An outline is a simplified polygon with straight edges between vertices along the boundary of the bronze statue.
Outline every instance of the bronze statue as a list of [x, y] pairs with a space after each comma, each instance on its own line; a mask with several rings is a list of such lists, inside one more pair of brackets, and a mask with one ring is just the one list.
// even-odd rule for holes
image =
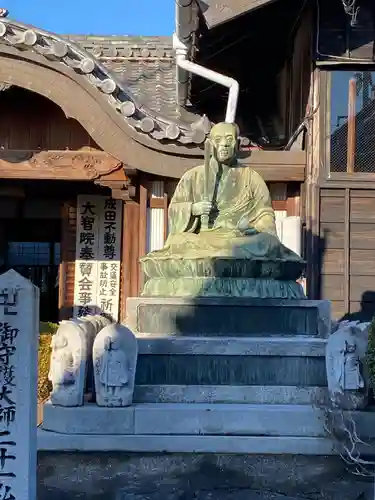
[[[180, 180], [169, 207], [169, 236], [163, 249], [151, 253], [141, 259], [143, 270], [149, 279], [146, 283], [143, 295], [158, 296], [231, 296], [261, 297], [265, 296], [303, 298], [302, 288], [294, 281], [301, 276], [303, 262], [299, 256], [281, 244], [276, 232], [275, 217], [268, 189], [261, 176], [250, 167], [239, 165], [237, 160], [238, 144], [238, 129], [235, 124], [219, 123], [213, 127], [205, 146], [205, 164], [187, 171]], [[275, 278], [281, 280], [273, 287]]]

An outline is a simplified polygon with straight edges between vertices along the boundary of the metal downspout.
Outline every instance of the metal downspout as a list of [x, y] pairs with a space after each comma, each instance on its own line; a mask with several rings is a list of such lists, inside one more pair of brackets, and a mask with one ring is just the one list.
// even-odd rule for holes
[[[191, 73], [221, 85], [229, 89], [228, 99], [225, 118], [225, 122], [230, 123], [235, 123], [239, 92], [239, 84], [235, 79], [231, 78], [192, 62], [188, 59], [190, 46], [191, 33], [181, 34], [181, 28], [182, 24], [181, 20], [188, 8], [191, 16], [191, 0], [176, 0], [176, 31], [173, 36], [173, 45], [176, 55], [176, 62], [178, 69], [187, 73]], [[182, 97], [178, 89], [179, 97], [179, 101], [186, 101], [187, 95], [187, 86], [184, 80], [184, 94]]]

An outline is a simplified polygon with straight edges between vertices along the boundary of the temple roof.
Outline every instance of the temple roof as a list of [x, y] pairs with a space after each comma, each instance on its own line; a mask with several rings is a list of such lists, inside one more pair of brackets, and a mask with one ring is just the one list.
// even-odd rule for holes
[[170, 118], [180, 120], [180, 112], [176, 104], [176, 72], [174, 56], [172, 45], [172, 37], [121, 36], [85, 36], [73, 35], [64, 37], [68, 40], [77, 44], [103, 64], [132, 94], [140, 106], [144, 106], [158, 114], [162, 114]]
[[225, 0], [227, 1], [219, 0], [198, 0], [198, 3], [208, 28], [212, 28], [218, 25], [226, 22], [248, 12], [264, 6], [275, 0]]
[[[64, 112], [67, 117], [76, 119], [87, 131], [99, 147], [122, 162], [127, 172], [139, 170], [157, 175], [179, 178], [187, 169], [194, 167], [203, 155], [203, 143], [212, 125], [205, 115], [200, 116], [178, 106], [176, 96], [176, 71], [172, 39], [168, 37], [119, 36], [61, 36], [3, 17], [0, 8], [0, 91], [14, 85], [38, 93], [55, 102]], [[280, 160], [278, 152], [247, 152], [241, 160], [260, 168], [265, 163], [268, 169], [265, 177], [274, 181], [291, 177], [295, 180], [304, 180], [304, 156], [292, 159], [284, 155]], [[280, 170], [280, 161], [287, 166]], [[178, 0], [186, 4], [190, 0]]]
[[0, 22], [0, 44], [1, 52], [5, 55], [5, 47], [9, 47], [12, 54], [16, 50], [21, 57], [30, 54], [31, 59], [40, 56], [47, 62], [65, 66], [65, 70], [73, 71], [77, 80], [83, 85], [89, 85], [101, 98], [106, 97], [107, 104], [119, 117], [139, 135], [146, 135], [154, 142], [157, 149], [173, 144], [193, 146], [202, 144], [210, 127], [207, 121], [179, 109], [176, 100], [174, 55], [172, 50], [171, 39], [163, 37], [139, 37], [61, 36], [3, 17]]

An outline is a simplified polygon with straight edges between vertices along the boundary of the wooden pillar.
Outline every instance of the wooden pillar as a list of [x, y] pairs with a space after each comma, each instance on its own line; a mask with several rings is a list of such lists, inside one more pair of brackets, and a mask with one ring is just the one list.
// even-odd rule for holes
[[75, 261], [76, 257], [76, 238], [77, 216], [77, 201], [76, 199], [65, 202], [62, 207], [61, 244], [61, 262], [59, 268], [59, 320], [69, 319], [73, 316], [74, 296]]
[[139, 295], [139, 273], [140, 269], [139, 262], [139, 244], [140, 240], [139, 235], [140, 209], [140, 203], [133, 201], [124, 201], [123, 220], [122, 243], [121, 259], [122, 263], [121, 312], [120, 316], [122, 321], [126, 318], [126, 304], [127, 298]]
[[349, 80], [348, 105], [348, 122], [347, 129], [348, 133], [347, 138], [347, 173], [354, 173], [355, 163], [356, 137], [356, 95], [357, 89], [356, 85], [356, 81], [354, 78]]
[[300, 197], [300, 185], [296, 183], [288, 183], [287, 190], [287, 205], [286, 203], [287, 216], [301, 216]]
[[[138, 253], [138, 259], [145, 255], [147, 252], [147, 213], [148, 199], [147, 182], [142, 179], [139, 188], [139, 217], [138, 238], [139, 242]], [[139, 291], [143, 288], [144, 280], [144, 276], [139, 265]]]
[[321, 176], [325, 174], [322, 168], [326, 166], [324, 160], [325, 147], [322, 148], [322, 131], [324, 131], [324, 120], [326, 115], [325, 108], [321, 103], [320, 88], [322, 84], [320, 80], [321, 76], [319, 70], [314, 70], [311, 75], [311, 83], [308, 110], [309, 114], [314, 110], [312, 121], [310, 119], [307, 135], [307, 151], [306, 180], [303, 186], [303, 216], [305, 224], [305, 258], [307, 262], [306, 274], [307, 282], [307, 295], [309, 299], [320, 299], [320, 293], [321, 267], [322, 259], [322, 244], [320, 232], [320, 189], [319, 184]]

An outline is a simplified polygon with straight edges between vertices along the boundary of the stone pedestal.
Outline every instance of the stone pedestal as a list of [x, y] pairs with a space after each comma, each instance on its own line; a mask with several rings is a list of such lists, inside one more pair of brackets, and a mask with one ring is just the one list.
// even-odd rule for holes
[[327, 384], [325, 364], [325, 343], [331, 329], [330, 312], [330, 303], [326, 301], [231, 298], [200, 298], [192, 299], [170, 298], [129, 298], [127, 305], [127, 324], [138, 337], [139, 353], [136, 376], [135, 403], [191, 403], [298, 404], [325, 403], [327, 396]]
[[194, 298], [190, 299], [170, 298], [145, 298], [129, 298], [127, 302], [127, 326], [139, 336], [212, 337], [271, 337], [275, 336], [286, 337], [303, 336], [308, 337], [327, 338], [331, 330], [330, 305], [329, 301], [324, 301], [268, 299], [228, 298]]

